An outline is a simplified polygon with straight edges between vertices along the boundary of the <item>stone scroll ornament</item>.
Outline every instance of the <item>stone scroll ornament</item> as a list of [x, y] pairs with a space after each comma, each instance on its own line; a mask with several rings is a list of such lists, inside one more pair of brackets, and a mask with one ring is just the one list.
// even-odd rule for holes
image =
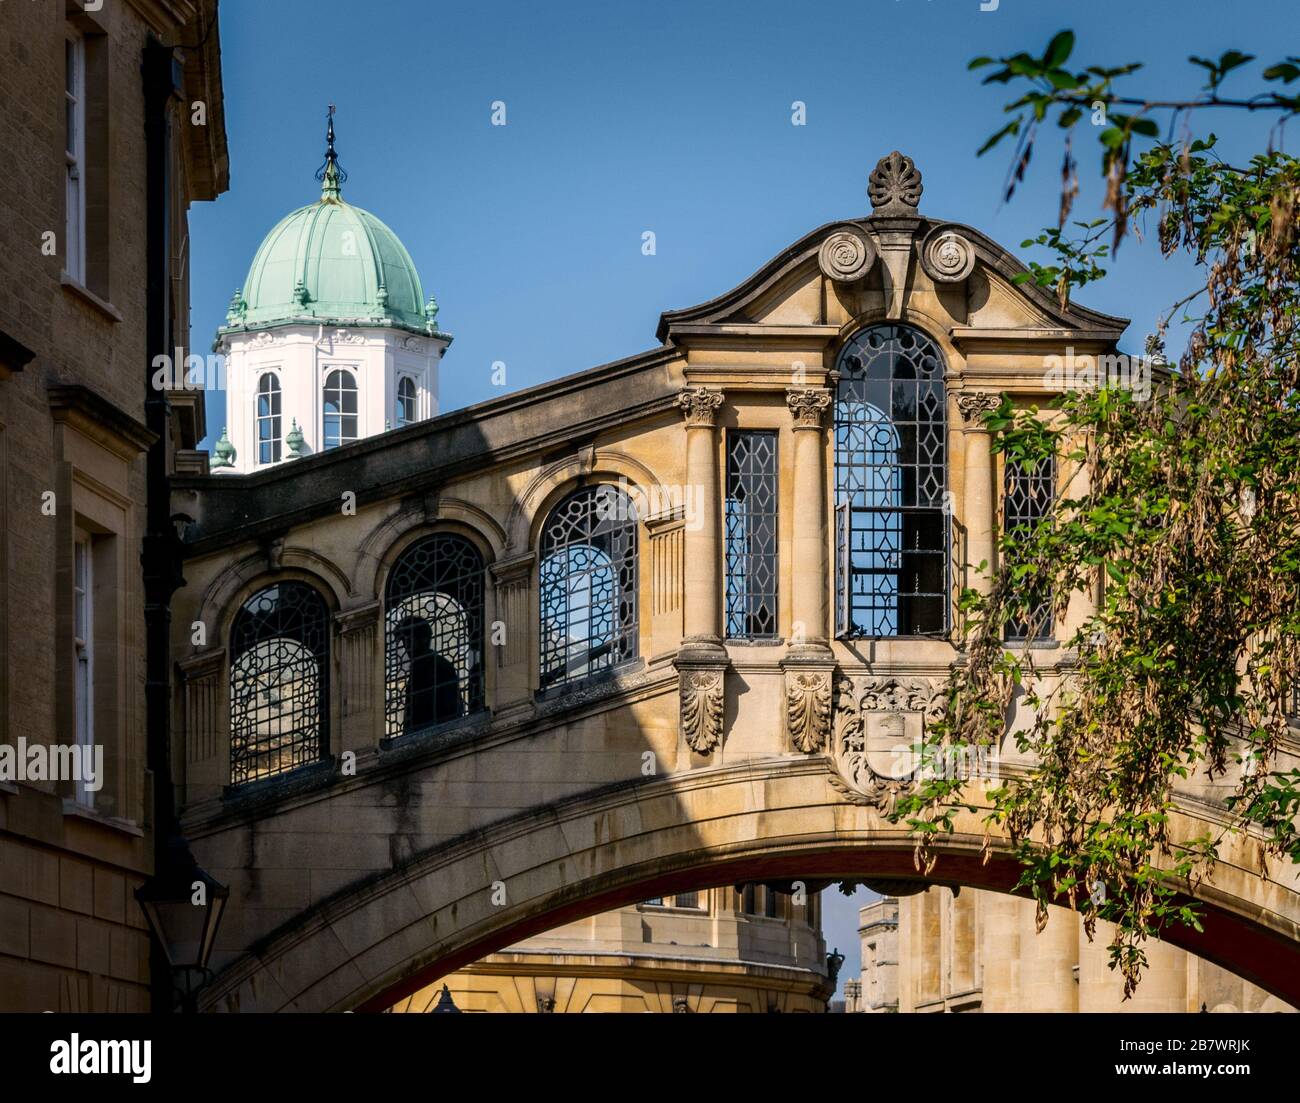
[[853, 803], [873, 807], [886, 814], [891, 813], [898, 799], [913, 787], [920, 764], [920, 747], [930, 726], [944, 716], [947, 698], [941, 681], [927, 678], [843, 677], [836, 682], [830, 754], [833, 762], [832, 785]]
[[819, 268], [825, 276], [837, 282], [851, 282], [859, 279], [868, 273], [877, 259], [877, 252], [874, 242], [867, 234], [854, 228], [837, 230], [827, 237], [821, 246], [818, 255]]
[[806, 672], [788, 675], [786, 682], [786, 717], [791, 740], [796, 749], [806, 754], [821, 750], [829, 737], [831, 714], [831, 676], [829, 672]]
[[721, 744], [724, 710], [723, 673], [715, 671], [698, 671], [683, 675], [680, 682], [682, 731], [689, 747], [698, 754], [709, 754]]
[[787, 391], [787, 403], [793, 417], [796, 429], [821, 429], [824, 414], [832, 402], [829, 389], [811, 389], [795, 389]]
[[973, 270], [975, 262], [975, 246], [964, 236], [952, 230], [942, 230], [931, 234], [923, 241], [920, 253], [922, 268], [934, 281], [941, 283], [957, 283], [966, 279]]
[[873, 217], [915, 216], [923, 190], [921, 173], [916, 168], [912, 159], [895, 150], [879, 161], [869, 177], [867, 193], [873, 207]]
[[687, 427], [703, 427], [710, 428], [715, 425], [716, 415], [724, 400], [723, 391], [702, 387], [687, 387], [679, 391], [676, 398], [676, 403], [682, 411]]

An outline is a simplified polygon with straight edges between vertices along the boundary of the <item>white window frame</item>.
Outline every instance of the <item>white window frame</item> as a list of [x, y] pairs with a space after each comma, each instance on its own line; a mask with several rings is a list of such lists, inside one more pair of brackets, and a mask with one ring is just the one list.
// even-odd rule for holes
[[[401, 428], [414, 423], [420, 420], [419, 401], [420, 397], [419, 386], [414, 377], [406, 374], [398, 375], [396, 394], [396, 428]], [[409, 418], [405, 417], [403, 410], [403, 398], [402, 389], [404, 384], [409, 384], [412, 392], [410, 396], [411, 414]]]
[[[357, 365], [347, 364], [331, 364], [325, 366], [322, 373], [319, 393], [319, 406], [321, 422], [321, 451], [326, 451], [352, 443], [363, 438], [361, 410], [361, 390], [358, 379], [359, 373]], [[340, 397], [339, 424], [339, 433], [337, 442], [331, 445], [328, 436], [328, 420], [327, 403], [329, 395], [328, 383], [331, 375], [336, 371], [346, 373], [352, 384], [350, 392], [354, 398], [355, 410], [350, 415], [342, 411], [342, 396], [349, 392], [341, 387], [337, 393]], [[352, 418], [354, 423], [354, 435], [345, 437], [343, 430], [345, 418]]]
[[[94, 545], [92, 537], [83, 530], [77, 530], [74, 547], [74, 634], [73, 638], [76, 741], [82, 752], [82, 763], [93, 761], [94, 731], [94, 582], [93, 571]], [[87, 788], [84, 775], [76, 781], [76, 803], [87, 808], [94, 808], [94, 791]]]
[[[254, 399], [255, 408], [254, 429], [254, 453], [255, 463], [259, 466], [269, 466], [279, 462], [283, 457], [283, 446], [284, 436], [282, 423], [283, 405], [283, 387], [277, 371], [267, 369], [260, 372], [257, 377]], [[261, 385], [269, 377], [274, 381], [275, 389], [265, 394], [277, 397], [279, 410], [264, 416], [261, 411], [261, 400], [264, 396]], [[262, 422], [271, 422], [275, 430], [275, 435], [266, 439], [271, 445], [272, 459], [264, 461], [261, 455], [261, 447], [264, 442], [261, 433]]]
[[[66, 273], [84, 286], [86, 279], [86, 190], [85, 186], [86, 74], [85, 38], [75, 27], [67, 26], [65, 42], [65, 124], [66, 206], [64, 253]], [[68, 135], [70, 121], [72, 133]]]

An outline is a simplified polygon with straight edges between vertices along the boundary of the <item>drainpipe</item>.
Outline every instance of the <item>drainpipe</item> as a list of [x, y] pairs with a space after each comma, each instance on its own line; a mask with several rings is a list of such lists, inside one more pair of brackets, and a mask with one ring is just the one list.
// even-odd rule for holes
[[[169, 126], [169, 106], [182, 87], [182, 67], [173, 49], [150, 39], [143, 52], [146, 152], [146, 363], [143, 368], [146, 425], [156, 438], [147, 451], [146, 528], [141, 556], [145, 597], [146, 662], [146, 762], [152, 778], [154, 876], [162, 876], [168, 864], [169, 845], [178, 832], [170, 757], [171, 664], [170, 649], [171, 597], [184, 582], [181, 572], [180, 541], [171, 519], [168, 462], [170, 431], [170, 404], [165, 391], [152, 387], [153, 361], [158, 355], [172, 355], [169, 279], [172, 141]], [[173, 998], [171, 967], [156, 937], [151, 940], [151, 989], [153, 1013], [170, 1014]]]

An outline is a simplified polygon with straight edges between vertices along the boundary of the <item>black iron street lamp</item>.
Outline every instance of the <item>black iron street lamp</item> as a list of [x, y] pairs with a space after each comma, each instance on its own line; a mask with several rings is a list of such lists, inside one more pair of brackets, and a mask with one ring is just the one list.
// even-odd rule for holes
[[135, 895], [143, 910], [154, 938], [165, 954], [171, 972], [175, 1007], [185, 1013], [196, 1013], [198, 993], [213, 979], [207, 963], [230, 891], [198, 866], [184, 839], [175, 836], [167, 845], [165, 866], [135, 891]]

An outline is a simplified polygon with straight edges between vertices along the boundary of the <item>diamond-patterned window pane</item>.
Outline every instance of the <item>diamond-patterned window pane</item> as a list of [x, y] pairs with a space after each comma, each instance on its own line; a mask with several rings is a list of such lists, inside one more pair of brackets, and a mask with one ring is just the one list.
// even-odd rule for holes
[[777, 634], [777, 512], [778, 490], [777, 433], [768, 431], [730, 433], [728, 440], [725, 553], [726, 567], [727, 637], [739, 639], [770, 638]]
[[540, 628], [540, 683], [543, 690], [568, 684], [610, 669], [637, 654], [638, 640], [637, 600], [637, 516], [630, 498], [616, 487], [604, 484], [578, 490], [562, 501], [548, 517], [541, 536], [539, 578]]
[[326, 751], [329, 614], [323, 599], [312, 587], [300, 582], [284, 582], [259, 590], [244, 603], [232, 626], [230, 686], [231, 732], [231, 785], [236, 785], [286, 772], [320, 759]]
[[[1056, 480], [1056, 458], [1049, 455], [1030, 468], [1009, 461], [1005, 466], [1003, 515], [1006, 536], [1014, 538], [1018, 532], [1028, 535], [1048, 514], [1055, 494]], [[1026, 619], [1014, 618], [1007, 622], [1006, 635], [1009, 640], [1048, 639], [1053, 635], [1051, 595], [1036, 603]]]
[[949, 620], [950, 524], [945, 508], [947, 431], [943, 357], [932, 340], [905, 326], [881, 325], [863, 330], [850, 340], [839, 356], [835, 411], [837, 632], [846, 636], [939, 635], [947, 630]]
[[460, 718], [483, 707], [483, 671], [482, 650], [484, 614], [483, 560], [473, 543], [457, 534], [440, 533], [422, 539], [405, 550], [394, 565], [385, 589], [385, 644], [386, 734], [390, 739]]

